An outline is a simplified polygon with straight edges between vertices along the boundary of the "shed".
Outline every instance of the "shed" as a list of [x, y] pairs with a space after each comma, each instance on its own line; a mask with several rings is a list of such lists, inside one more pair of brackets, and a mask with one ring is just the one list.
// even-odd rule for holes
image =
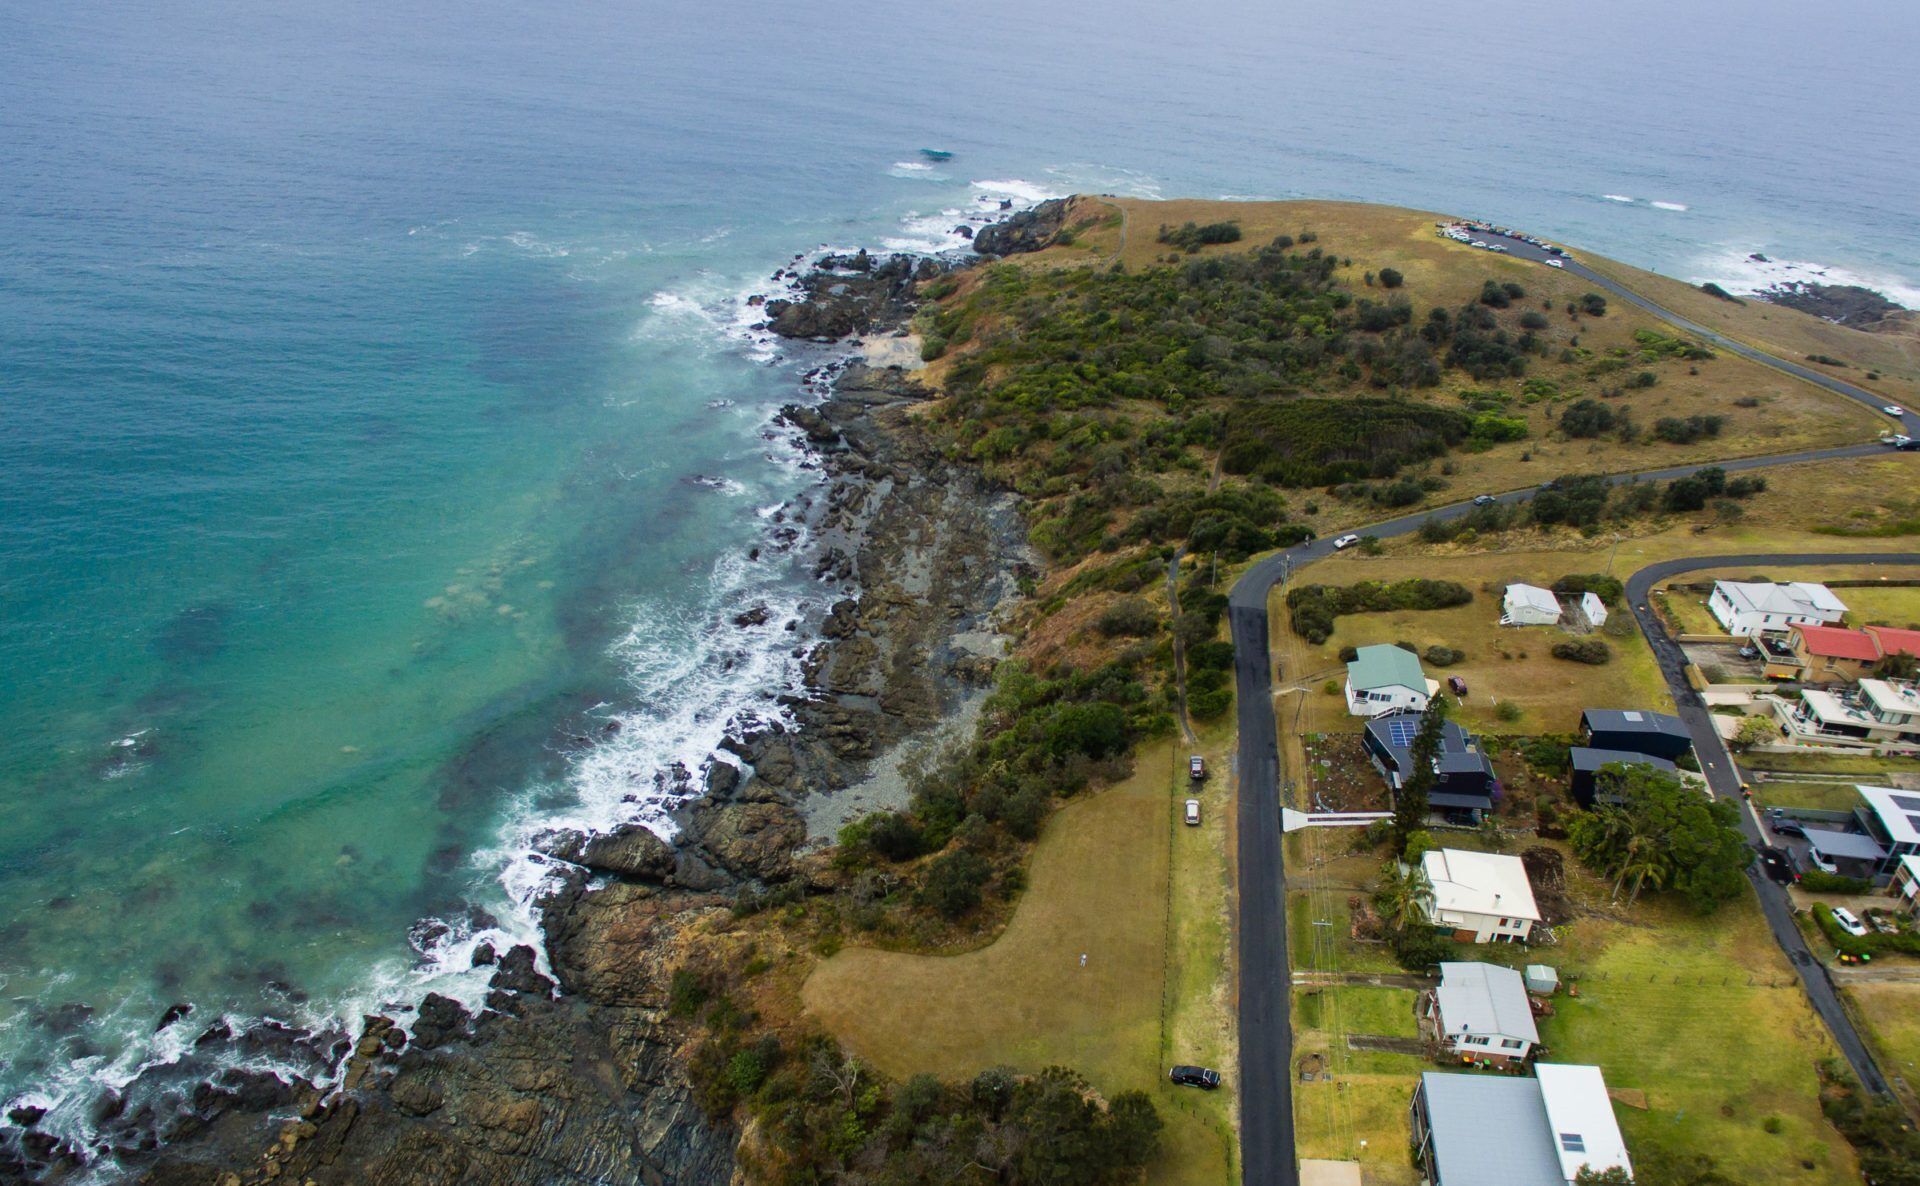
[[1524, 968], [1524, 981], [1527, 992], [1542, 995], [1551, 995], [1557, 991], [1559, 982], [1556, 968], [1541, 964], [1530, 964]]
[[1596, 593], [1590, 591], [1582, 594], [1580, 602], [1581, 613], [1591, 627], [1597, 629], [1603, 626], [1607, 620], [1608, 612], [1604, 603]]
[[1506, 587], [1500, 624], [1506, 626], [1549, 625], [1556, 623], [1561, 615], [1561, 606], [1554, 593], [1541, 587], [1517, 583]]

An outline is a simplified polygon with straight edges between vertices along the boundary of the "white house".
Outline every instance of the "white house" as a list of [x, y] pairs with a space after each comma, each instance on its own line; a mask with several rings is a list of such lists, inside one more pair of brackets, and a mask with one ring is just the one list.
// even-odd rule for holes
[[1499, 625], [1507, 626], [1552, 625], [1561, 617], [1561, 606], [1555, 594], [1546, 588], [1516, 582], [1506, 588], [1503, 603], [1503, 613]]
[[1522, 975], [1514, 969], [1478, 962], [1441, 962], [1441, 984], [1421, 997], [1421, 1013], [1425, 1031], [1438, 1038], [1449, 1052], [1469, 1058], [1503, 1064], [1525, 1060], [1540, 1039]]
[[1590, 591], [1582, 594], [1580, 601], [1580, 612], [1591, 628], [1598, 629], [1604, 625], [1608, 616], [1608, 612], [1602, 599], [1596, 594]]
[[1601, 1174], [1617, 1166], [1631, 1176], [1632, 1167], [1600, 1069], [1589, 1065], [1536, 1063], [1533, 1077], [1425, 1072], [1414, 1093], [1409, 1114], [1416, 1163], [1429, 1186], [1571, 1186], [1584, 1168]]
[[1401, 711], [1424, 712], [1438, 685], [1425, 677], [1417, 656], [1395, 645], [1382, 644], [1357, 648], [1356, 658], [1348, 663], [1345, 693], [1350, 715], [1366, 717]]
[[1751, 636], [1763, 631], [1784, 631], [1795, 625], [1829, 625], [1839, 622], [1848, 609], [1825, 585], [1803, 582], [1781, 584], [1716, 581], [1708, 602], [1709, 608], [1730, 635]]
[[1421, 862], [1431, 890], [1425, 904], [1429, 922], [1436, 927], [1451, 929], [1455, 941], [1477, 943], [1526, 941], [1541, 918], [1522, 860], [1516, 856], [1449, 849], [1428, 850]]

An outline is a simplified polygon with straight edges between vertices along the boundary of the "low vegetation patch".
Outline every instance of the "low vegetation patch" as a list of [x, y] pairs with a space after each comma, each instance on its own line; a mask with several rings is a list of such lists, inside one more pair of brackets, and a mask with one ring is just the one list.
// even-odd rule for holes
[[1702, 911], [1711, 911], [1745, 891], [1743, 871], [1750, 856], [1737, 828], [1738, 808], [1724, 800], [1710, 800], [1683, 785], [1677, 777], [1643, 765], [1605, 768], [1610, 790], [1624, 800], [1619, 806], [1603, 806], [1575, 818], [1568, 827], [1570, 843], [1576, 855], [1599, 875], [1612, 878], [1615, 897], [1630, 886], [1630, 904], [1647, 888], [1670, 893]]
[[1365, 581], [1346, 586], [1309, 585], [1291, 589], [1286, 599], [1291, 627], [1296, 634], [1316, 644], [1323, 642], [1333, 633], [1335, 617], [1346, 614], [1403, 610], [1435, 610], [1463, 605], [1473, 601], [1473, 593], [1459, 582], [1414, 578], [1390, 583]]

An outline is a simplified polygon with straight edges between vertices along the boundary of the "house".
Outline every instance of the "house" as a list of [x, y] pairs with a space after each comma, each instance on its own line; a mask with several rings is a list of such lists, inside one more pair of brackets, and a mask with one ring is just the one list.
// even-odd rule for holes
[[1691, 739], [1683, 722], [1677, 716], [1641, 710], [1612, 710], [1588, 709], [1583, 712], [1581, 722], [1583, 744], [1593, 748], [1626, 751], [1674, 761], [1691, 750]]
[[1582, 807], [1592, 809], [1598, 804], [1618, 804], [1621, 798], [1610, 789], [1614, 777], [1604, 771], [1607, 766], [1645, 765], [1677, 776], [1677, 769], [1673, 763], [1664, 759], [1636, 752], [1588, 747], [1573, 747], [1569, 750], [1572, 766], [1571, 792]]
[[1920, 658], [1920, 630], [1868, 625], [1864, 629], [1875, 641], [1881, 658], [1901, 655]]
[[1531, 585], [1517, 583], [1507, 586], [1503, 602], [1503, 612], [1499, 625], [1506, 626], [1551, 625], [1558, 622], [1562, 612], [1560, 604], [1554, 593], [1547, 589]]
[[1795, 625], [1821, 625], [1839, 623], [1848, 609], [1825, 585], [1806, 582], [1778, 583], [1752, 583], [1716, 581], [1708, 601], [1709, 609], [1731, 636], [1751, 636], [1766, 630], [1784, 630]]
[[1920, 857], [1920, 792], [1859, 784], [1855, 788], [1864, 801], [1854, 812], [1855, 820], [1863, 830], [1883, 847], [1887, 853], [1879, 873], [1888, 876], [1907, 857]]
[[[1474, 736], [1450, 719], [1441, 726], [1440, 749], [1434, 765], [1436, 781], [1427, 794], [1429, 806], [1435, 810], [1472, 813], [1477, 822], [1478, 813], [1492, 810], [1501, 793], [1490, 761]], [[1396, 795], [1413, 771], [1412, 746], [1424, 714], [1401, 711], [1369, 719], [1363, 735], [1363, 745], [1369, 757]]]
[[1899, 859], [1889, 890], [1899, 904], [1897, 908], [1915, 920], [1920, 920], [1920, 856], [1906, 855]]
[[1518, 856], [1447, 849], [1436, 849], [1422, 855], [1422, 868], [1430, 888], [1424, 906], [1431, 926], [1451, 930], [1453, 940], [1473, 943], [1526, 941], [1541, 919], [1524, 865]]
[[1532, 1078], [1459, 1073], [1425, 1072], [1414, 1092], [1409, 1115], [1415, 1162], [1429, 1186], [1570, 1186], [1585, 1168], [1601, 1173], [1618, 1166], [1631, 1175], [1632, 1167], [1600, 1069], [1589, 1065], [1539, 1063]]
[[1804, 687], [1797, 701], [1780, 701], [1775, 707], [1788, 736], [1795, 740], [1812, 744], [1873, 747], [1920, 745], [1920, 688], [1911, 682], [1861, 679], [1851, 691]]
[[1608, 616], [1605, 604], [1596, 593], [1590, 591], [1582, 594], [1579, 603], [1579, 612], [1591, 629], [1598, 629], [1604, 626]]
[[1422, 1031], [1438, 1039], [1447, 1051], [1469, 1059], [1489, 1061], [1499, 1065], [1526, 1061], [1540, 1040], [1523, 978], [1517, 970], [1480, 962], [1444, 962], [1440, 964], [1440, 985], [1422, 994], [1419, 1006]]
[[1776, 635], [1763, 636], [1766, 664], [1764, 675], [1771, 679], [1788, 679], [1815, 685], [1848, 684], [1870, 674], [1881, 657], [1878, 643], [1869, 632], [1841, 627], [1795, 625], [1781, 641], [1783, 646], [1774, 646]]
[[1425, 677], [1417, 656], [1395, 645], [1382, 644], [1358, 648], [1355, 659], [1347, 664], [1346, 697], [1349, 713], [1356, 716], [1369, 717], [1400, 711], [1424, 712], [1438, 685]]

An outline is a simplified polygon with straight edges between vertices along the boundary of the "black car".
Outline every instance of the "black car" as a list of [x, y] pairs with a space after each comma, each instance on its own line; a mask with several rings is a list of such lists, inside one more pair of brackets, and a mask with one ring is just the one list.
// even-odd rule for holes
[[1804, 837], [1806, 833], [1802, 824], [1795, 820], [1783, 817], [1773, 817], [1768, 820], [1769, 825], [1776, 834]]
[[1778, 848], [1766, 847], [1759, 850], [1759, 857], [1765, 874], [1776, 883], [1784, 885], [1790, 884], [1797, 879], [1793, 866], [1787, 854]]
[[1170, 1072], [1170, 1079], [1175, 1085], [1193, 1086], [1208, 1090], [1216, 1089], [1220, 1085], [1221, 1079], [1219, 1072], [1206, 1068], [1188, 1065], [1175, 1065]]
[[1895, 448], [1901, 451], [1920, 451], [1920, 438], [1911, 438], [1895, 445]]

